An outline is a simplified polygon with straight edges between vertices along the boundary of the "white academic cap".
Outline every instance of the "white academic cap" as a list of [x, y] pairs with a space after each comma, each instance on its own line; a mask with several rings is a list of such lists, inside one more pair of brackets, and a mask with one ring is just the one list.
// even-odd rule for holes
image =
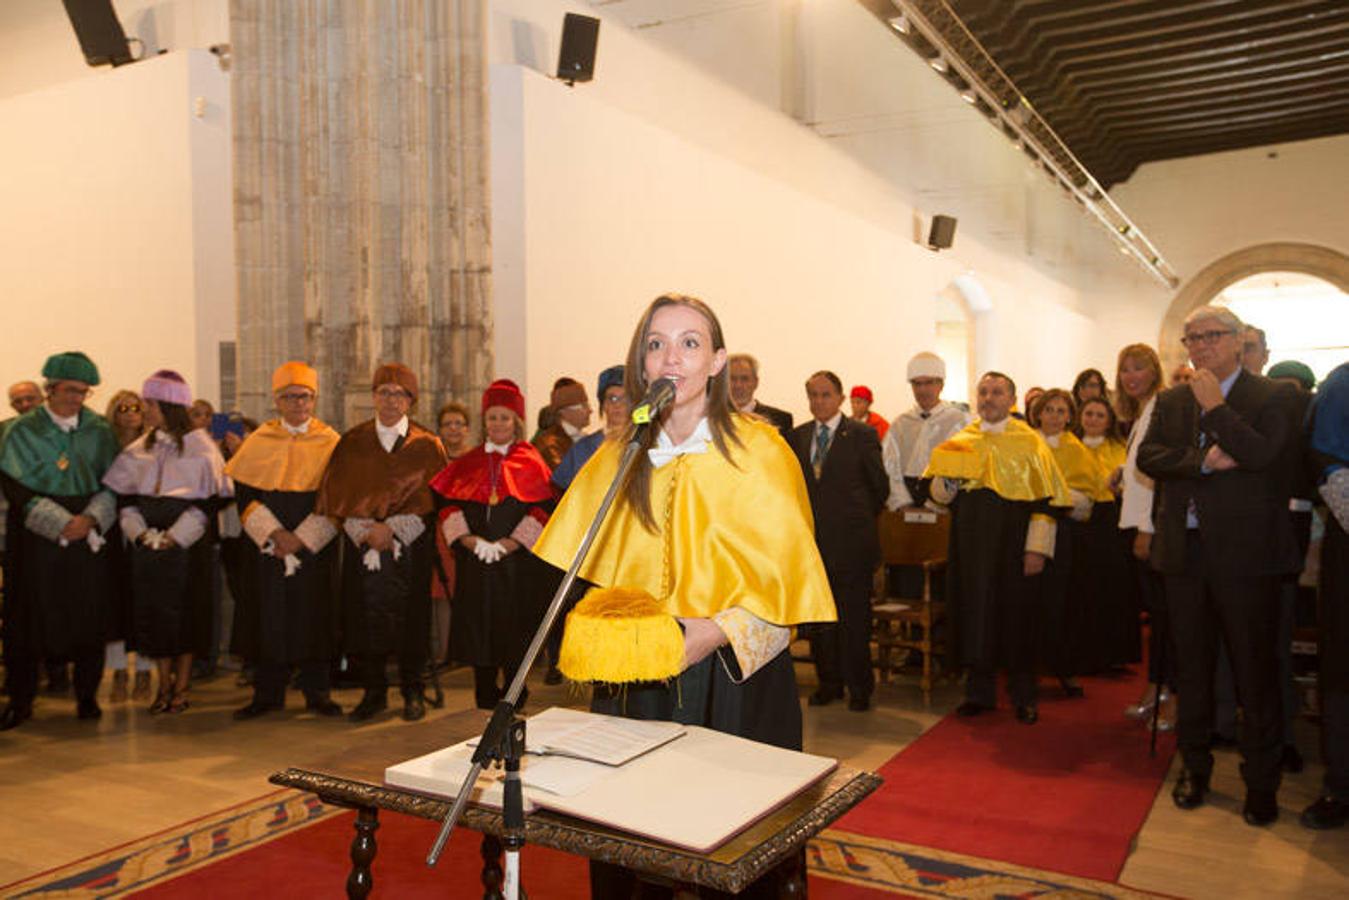
[[907, 380], [911, 381], [917, 378], [932, 378], [944, 380], [946, 372], [945, 363], [938, 355], [930, 352], [920, 352], [911, 358], [907, 367]]

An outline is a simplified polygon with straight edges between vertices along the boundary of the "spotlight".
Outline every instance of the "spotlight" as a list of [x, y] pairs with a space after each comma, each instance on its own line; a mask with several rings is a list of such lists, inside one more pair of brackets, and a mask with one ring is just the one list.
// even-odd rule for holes
[[949, 71], [949, 64], [942, 56], [938, 55], [928, 61], [931, 68], [940, 73], [944, 74]]
[[970, 104], [975, 104], [978, 98], [973, 90], [968, 88], [960, 92], [961, 99]]
[[911, 33], [911, 25], [905, 15], [901, 14], [888, 19], [888, 22], [893, 29], [898, 32], [906, 35]]

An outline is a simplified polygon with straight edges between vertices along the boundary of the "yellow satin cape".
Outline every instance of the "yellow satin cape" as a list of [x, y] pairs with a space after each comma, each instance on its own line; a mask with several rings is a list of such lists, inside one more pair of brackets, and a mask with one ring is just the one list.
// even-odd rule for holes
[[1107, 439], [1095, 447], [1084, 444], [1089, 452], [1095, 456], [1105, 475], [1108, 487], [1109, 478], [1114, 471], [1125, 464], [1127, 457], [1127, 447], [1123, 442], [1112, 439]]
[[924, 474], [926, 478], [943, 477], [959, 481], [963, 489], [990, 489], [1005, 499], [1013, 501], [1037, 501], [1048, 497], [1052, 506], [1072, 506], [1067, 485], [1048, 446], [1038, 432], [1020, 420], [1009, 418], [1005, 430], [999, 433], [982, 431], [977, 419], [934, 449]]
[[[837, 620], [833, 598], [814, 539], [812, 512], [799, 462], [773, 425], [735, 414], [736, 429], [743, 446], [729, 445], [733, 464], [709, 442], [707, 452], [683, 455], [651, 472], [651, 500], [658, 530], [649, 532], [619, 494], [579, 575], [602, 587], [619, 587], [650, 592], [672, 616], [707, 617], [738, 605], [764, 621], [781, 626]], [[532, 551], [558, 568], [567, 569], [616, 471], [624, 444], [607, 440], [576, 476]]]
[[340, 438], [336, 430], [315, 418], [311, 418], [307, 432], [297, 435], [291, 434], [278, 419], [268, 421], [249, 435], [225, 467], [225, 473], [235, 480], [260, 491], [308, 492], [317, 490], [330, 457]]
[[1109, 473], [1103, 469], [1097, 456], [1072, 433], [1065, 431], [1060, 434], [1058, 447], [1051, 446], [1051, 452], [1070, 489], [1078, 491], [1094, 501], [1103, 502], [1115, 499], [1108, 487]]

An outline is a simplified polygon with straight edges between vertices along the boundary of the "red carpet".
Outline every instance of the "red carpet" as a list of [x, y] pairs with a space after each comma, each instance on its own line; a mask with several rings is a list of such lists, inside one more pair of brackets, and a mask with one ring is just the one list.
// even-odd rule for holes
[[[156, 900], [198, 900], [202, 897], [259, 897], [282, 896], [295, 900], [342, 896], [350, 865], [347, 851], [354, 832], [354, 813], [344, 813], [288, 833], [233, 856], [127, 895]], [[428, 869], [423, 860], [439, 828], [436, 822], [403, 815], [383, 813], [376, 836], [378, 851], [372, 868], [374, 883], [373, 898], [482, 897], [480, 835], [469, 830], [456, 830], [436, 869]], [[522, 884], [531, 897], [541, 900], [590, 900], [588, 866], [582, 858], [541, 847], [526, 846], [522, 861]], [[810, 876], [810, 894], [818, 900], [894, 900], [897, 893]]]
[[[151, 898], [264, 897], [313, 898], [342, 896], [350, 864], [347, 852], [354, 833], [354, 813], [345, 813], [289, 833], [244, 852], [132, 894], [139, 898]], [[457, 830], [435, 869], [425, 866], [425, 857], [438, 830], [439, 823], [404, 815], [382, 814], [375, 837], [379, 848], [372, 869], [374, 880], [373, 898], [436, 897], [482, 897], [480, 834], [466, 830]], [[583, 900], [589, 899], [587, 865], [580, 858], [546, 848], [527, 846], [522, 859], [522, 884], [532, 897]]]
[[1175, 741], [1160, 735], [1157, 758], [1148, 758], [1148, 730], [1120, 715], [1125, 706], [1139, 697], [1141, 678], [1084, 678], [1087, 699], [1063, 700], [1057, 687], [1044, 682], [1038, 725], [1019, 725], [1007, 708], [966, 720], [950, 715], [889, 761], [879, 772], [885, 781], [879, 790], [833, 826], [837, 829], [1111, 882], [1117, 880], [1134, 838], [1145, 819], [1168, 768]]

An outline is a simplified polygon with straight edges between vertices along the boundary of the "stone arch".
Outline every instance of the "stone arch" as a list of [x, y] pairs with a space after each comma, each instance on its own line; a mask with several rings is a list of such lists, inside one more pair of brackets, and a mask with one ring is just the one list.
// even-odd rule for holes
[[1215, 261], [1193, 276], [1176, 295], [1165, 314], [1161, 327], [1158, 344], [1164, 372], [1169, 372], [1188, 358], [1180, 342], [1184, 318], [1195, 308], [1209, 302], [1226, 287], [1242, 279], [1262, 272], [1277, 271], [1296, 272], [1318, 277], [1349, 294], [1349, 256], [1325, 247], [1304, 243], [1278, 242], [1258, 245], [1234, 252]]

